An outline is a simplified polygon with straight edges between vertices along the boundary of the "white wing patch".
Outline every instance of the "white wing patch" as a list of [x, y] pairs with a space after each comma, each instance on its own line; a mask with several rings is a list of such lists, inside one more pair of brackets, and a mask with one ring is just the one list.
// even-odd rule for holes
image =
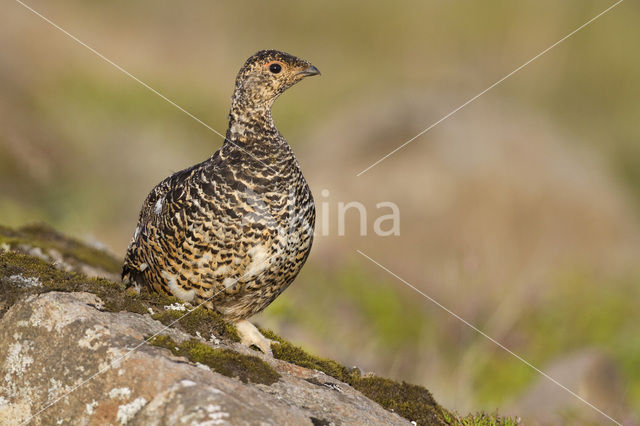
[[199, 268], [203, 268], [207, 266], [212, 259], [212, 257], [210, 253], [204, 253], [197, 261], [197, 265]]
[[166, 271], [162, 271], [161, 274], [167, 281], [170, 290], [173, 295], [178, 298], [186, 302], [190, 302], [193, 301], [196, 295], [196, 289], [186, 290], [179, 286], [175, 276], [171, 274]]
[[223, 265], [218, 267], [213, 271], [213, 272], [215, 276], [220, 276], [224, 275], [228, 273], [230, 269], [229, 265]]
[[267, 267], [269, 262], [267, 260], [268, 256], [268, 252], [265, 246], [259, 245], [260, 246], [255, 246], [248, 251], [248, 254], [252, 259], [250, 264], [248, 265], [243, 278], [246, 279], [250, 279], [262, 273]]
[[158, 215], [161, 213], [163, 204], [164, 202], [164, 197], [161, 197], [156, 203], [154, 208], [154, 212], [157, 216]]
[[235, 284], [238, 280], [230, 277], [228, 277], [224, 279], [222, 285], [223, 283], [224, 288], [227, 289]]

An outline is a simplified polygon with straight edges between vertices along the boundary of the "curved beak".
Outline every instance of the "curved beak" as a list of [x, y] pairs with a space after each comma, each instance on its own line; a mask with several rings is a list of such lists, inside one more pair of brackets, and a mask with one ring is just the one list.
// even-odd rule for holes
[[313, 65], [309, 65], [309, 66], [303, 69], [296, 73], [296, 75], [304, 76], [308, 76], [319, 75], [321, 74], [319, 70], [314, 66]]

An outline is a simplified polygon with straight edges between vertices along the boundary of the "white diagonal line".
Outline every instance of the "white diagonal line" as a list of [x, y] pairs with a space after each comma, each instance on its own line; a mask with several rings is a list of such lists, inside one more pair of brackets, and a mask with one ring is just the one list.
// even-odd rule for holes
[[559, 40], [530, 59], [526, 62], [467, 101], [455, 109], [408, 140], [361, 171], [356, 176], [358, 177], [388, 158], [421, 136], [465, 107], [492, 89], [500, 84], [513, 75], [551, 50], [555, 47], [581, 30], [623, 2], [625, 0], [618, 0], [618, 1], [594, 17]]
[[384, 266], [364, 253], [360, 250], [355, 251], [364, 257], [424, 297], [457, 319], [498, 346], [531, 368], [587, 405], [611, 421], [621, 426], [623, 425], [611, 417], [597, 407], [574, 392], [543, 371], [536, 367], [528, 361], [512, 351], [501, 343], [490, 336], [469, 322], [446, 307], [433, 298], [417, 288]]
[[248, 154], [268, 169], [277, 174], [277, 172], [254, 155], [244, 149], [240, 146], [229, 140], [223, 135], [212, 127], [170, 99], [110, 59], [49, 19], [20, 0], [14, 0], [18, 3], [72, 39], [79, 44], [86, 48], [99, 57], [141, 85], [167, 102], [225, 140], [237, 148]]

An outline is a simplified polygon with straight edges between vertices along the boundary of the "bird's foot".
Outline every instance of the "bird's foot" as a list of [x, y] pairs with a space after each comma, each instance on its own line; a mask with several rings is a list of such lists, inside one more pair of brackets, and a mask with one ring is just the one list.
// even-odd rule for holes
[[255, 345], [257, 347], [264, 353], [272, 356], [271, 344], [277, 342], [263, 336], [257, 328], [253, 324], [246, 320], [242, 320], [235, 323], [236, 327], [241, 339], [241, 343], [247, 346]]

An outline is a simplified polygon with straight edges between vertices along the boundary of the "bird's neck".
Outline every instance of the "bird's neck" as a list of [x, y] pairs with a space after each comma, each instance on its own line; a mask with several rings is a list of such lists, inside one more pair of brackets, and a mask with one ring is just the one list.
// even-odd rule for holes
[[297, 168], [297, 162], [291, 148], [275, 127], [271, 113], [271, 102], [265, 104], [261, 103], [255, 107], [256, 103], [246, 102], [240, 97], [234, 97], [229, 115], [229, 125], [224, 144], [217, 154], [223, 158], [234, 159], [227, 163], [235, 167], [241, 163], [246, 172], [247, 165], [254, 164], [256, 172], [266, 168], [280, 176], [287, 176]]
[[253, 143], [258, 143], [265, 138], [276, 138], [279, 134], [272, 119], [271, 108], [272, 102], [257, 105], [240, 97], [234, 98], [229, 115], [229, 122], [227, 134], [227, 139], [231, 142], [244, 145], [250, 145]]

